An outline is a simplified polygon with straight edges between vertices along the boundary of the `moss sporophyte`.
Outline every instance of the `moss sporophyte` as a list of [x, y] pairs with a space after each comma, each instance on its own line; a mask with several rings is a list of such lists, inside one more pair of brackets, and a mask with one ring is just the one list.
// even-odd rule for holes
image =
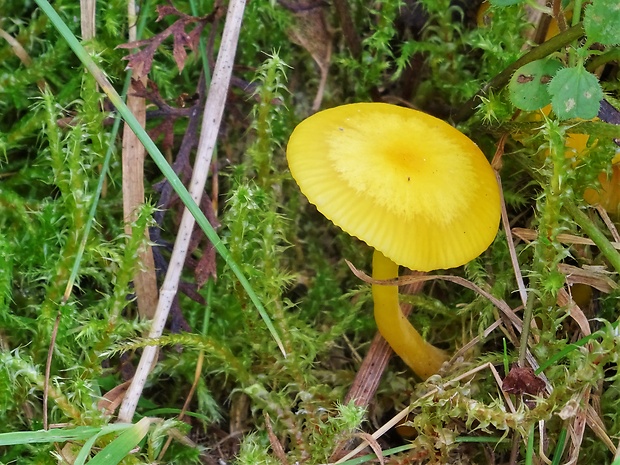
[[[373, 279], [388, 280], [397, 278], [399, 264], [419, 272], [456, 267], [465, 264], [485, 251], [496, 236], [500, 217], [500, 201], [499, 190], [493, 170], [484, 155], [474, 142], [445, 122], [421, 112], [383, 103], [360, 103], [340, 106], [314, 114], [296, 127], [288, 142], [287, 155], [290, 170], [304, 195], [321, 213], [346, 232], [362, 240], [375, 249], [373, 259]], [[380, 332], [394, 350], [417, 375], [424, 379], [437, 372], [447, 357], [445, 352], [427, 343], [401, 313], [397, 286], [372, 284], [375, 319]]]

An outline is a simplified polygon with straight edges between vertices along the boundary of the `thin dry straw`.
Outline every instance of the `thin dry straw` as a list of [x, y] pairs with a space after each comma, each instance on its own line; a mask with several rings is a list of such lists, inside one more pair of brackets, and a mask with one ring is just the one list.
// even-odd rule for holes
[[[245, 5], [245, 0], [230, 1], [220, 47], [203, 115], [201, 134], [191, 181], [189, 187], [189, 191], [194, 201], [199, 203], [203, 193], [213, 154], [226, 101]], [[170, 260], [170, 264], [160, 291], [159, 301], [148, 337], [157, 338], [161, 336], [170, 308], [177, 293], [180, 276], [183, 269], [195, 221], [190, 211], [185, 208]], [[118, 418], [122, 422], [131, 422], [138, 402], [157, 353], [157, 346], [147, 346], [144, 350], [132, 382], [121, 405]]]

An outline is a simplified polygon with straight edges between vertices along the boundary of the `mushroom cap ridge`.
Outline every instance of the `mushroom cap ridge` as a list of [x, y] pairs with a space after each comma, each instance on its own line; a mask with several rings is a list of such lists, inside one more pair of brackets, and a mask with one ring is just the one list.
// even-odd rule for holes
[[445, 122], [419, 111], [382, 103], [356, 103], [337, 107], [316, 113], [300, 123], [293, 132], [287, 145], [287, 157], [291, 173], [303, 193], [318, 210], [340, 228], [370, 245], [395, 262], [414, 270], [425, 271], [460, 266], [478, 256], [491, 244], [498, 230], [500, 211], [499, 190], [493, 170], [484, 155], [473, 141]]

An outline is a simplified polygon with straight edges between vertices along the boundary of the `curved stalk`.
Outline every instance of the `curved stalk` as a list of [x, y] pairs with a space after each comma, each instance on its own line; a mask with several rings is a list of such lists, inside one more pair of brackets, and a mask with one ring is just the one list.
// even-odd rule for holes
[[[372, 292], [374, 303], [374, 313], [377, 326], [381, 334], [400, 358], [422, 379], [426, 379], [437, 372], [441, 366], [448, 358], [445, 352], [427, 343], [404, 316], [401, 311], [399, 304], [398, 286], [372, 285]], [[376, 249], [373, 256], [373, 278], [380, 280], [394, 279], [398, 277], [398, 265], [386, 257]]]

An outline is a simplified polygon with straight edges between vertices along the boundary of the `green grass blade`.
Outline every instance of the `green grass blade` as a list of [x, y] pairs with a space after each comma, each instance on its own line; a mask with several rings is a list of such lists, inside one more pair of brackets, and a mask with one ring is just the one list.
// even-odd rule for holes
[[532, 425], [530, 429], [527, 441], [525, 460], [525, 465], [533, 465], [534, 449], [534, 441], [535, 425]]
[[[343, 463], [339, 465], [359, 465], [368, 462], [376, 460], [377, 456], [373, 453], [374, 454], [368, 454], [364, 456], [342, 462]], [[383, 457], [387, 457], [398, 453], [413, 449], [415, 446], [412, 444], [408, 444], [406, 445], [400, 446], [383, 451]]]
[[155, 163], [183, 202], [214, 247], [243, 286], [284, 356], [286, 356], [286, 352], [274, 326], [266, 311], [249, 282], [220, 239], [197, 204], [192, 199], [189, 193], [160, 151], [144, 130], [101, 70], [91, 58], [67, 26], [47, 0], [35, 0], [37, 4], [45, 13], [82, 63], [93, 76], [106, 94], [121, 116], [135, 133]]
[[146, 435], [152, 420], [149, 418], [145, 417], [125, 430], [120, 435], [97, 454], [93, 459], [88, 462], [89, 465], [115, 465], [125, 458], [129, 453], [133, 449], [139, 444]]
[[564, 445], [566, 440], [567, 432], [567, 428], [563, 428], [560, 432], [554, 452], [552, 463], [552, 465], [559, 465], [564, 451]]
[[127, 428], [131, 425], [123, 424], [109, 425], [103, 428], [99, 427], [84, 426], [68, 429], [57, 429], [4, 433], [0, 434], [0, 446], [5, 446], [22, 444], [45, 443], [85, 440], [103, 431], [105, 435], [110, 432], [119, 431]]
[[505, 442], [508, 440], [504, 437], [492, 436], [460, 436], [455, 438], [455, 442], [460, 443], [483, 443], [498, 444], [501, 442]]
[[87, 440], [84, 444], [75, 458], [73, 465], [84, 465], [89, 456], [91, 450], [98, 438], [102, 436], [101, 432], [94, 435]]

